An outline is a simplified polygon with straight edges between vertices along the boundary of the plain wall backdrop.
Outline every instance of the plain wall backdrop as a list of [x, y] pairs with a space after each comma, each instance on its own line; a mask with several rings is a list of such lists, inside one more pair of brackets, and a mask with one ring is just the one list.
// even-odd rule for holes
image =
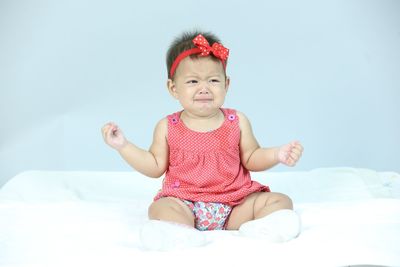
[[264, 146], [277, 146], [298, 138], [305, 148], [304, 157], [294, 169], [280, 166], [273, 170], [307, 170], [322, 167], [350, 166], [374, 169], [380, 171], [400, 171], [400, 1], [357, 1], [218, 1], [210, 2], [170, 0], [164, 1], [25, 0], [0, 0], [0, 185], [23, 170], [74, 170], [125, 171], [131, 169], [117, 154], [104, 144], [100, 132], [102, 125], [111, 120], [119, 124], [129, 139], [140, 147], [147, 148], [151, 143], [154, 126], [164, 116], [181, 108], [166, 91], [165, 53], [172, 39], [183, 31], [195, 28], [216, 33], [231, 51], [227, 69], [232, 83], [224, 106], [241, 110], [250, 118], [258, 142]]

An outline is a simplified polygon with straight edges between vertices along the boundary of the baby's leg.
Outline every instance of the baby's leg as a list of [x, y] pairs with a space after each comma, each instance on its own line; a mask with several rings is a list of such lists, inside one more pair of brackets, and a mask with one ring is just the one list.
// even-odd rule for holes
[[235, 207], [232, 212], [228, 224], [227, 229], [238, 230], [246, 236], [259, 237], [269, 239], [270, 241], [277, 242], [287, 241], [297, 236], [300, 230], [300, 221], [299, 216], [291, 209], [293, 208], [291, 199], [284, 194], [276, 193], [266, 193], [255, 193], [247, 197], [247, 198], [242, 204]]
[[158, 200], [152, 203], [149, 208], [148, 213], [149, 219], [154, 220], [159, 220], [173, 222], [190, 226], [194, 227], [194, 214], [184, 202], [176, 198], [170, 197], [166, 197]]
[[287, 196], [283, 194], [279, 193], [271, 192], [257, 192], [250, 195], [246, 198], [244, 202], [239, 205], [234, 207], [230, 216], [227, 227], [228, 230], [238, 230], [241, 225], [246, 222], [256, 219], [262, 218], [275, 211], [283, 209], [293, 209], [293, 205], [291, 199]]
[[194, 228], [194, 217], [193, 213], [185, 203], [178, 199], [171, 197], [166, 197], [153, 202], [149, 208], [149, 221], [142, 226], [140, 233], [140, 238], [143, 248], [153, 250], [172, 250], [190, 247], [202, 246], [208, 243], [204, 235], [199, 231]]

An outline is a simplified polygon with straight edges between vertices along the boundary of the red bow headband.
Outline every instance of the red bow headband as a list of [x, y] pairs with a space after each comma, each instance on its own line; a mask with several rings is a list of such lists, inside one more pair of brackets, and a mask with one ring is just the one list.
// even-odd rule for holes
[[225, 69], [226, 67], [226, 61], [229, 55], [229, 49], [225, 48], [222, 44], [218, 43], [214, 43], [211, 47], [207, 40], [200, 34], [194, 38], [193, 42], [196, 47], [185, 51], [180, 54], [174, 61], [171, 67], [170, 72], [170, 77], [172, 78], [176, 69], [181, 61], [186, 57], [193, 54], [200, 54], [200, 56], [209, 56], [211, 52], [216, 58], [220, 59]]

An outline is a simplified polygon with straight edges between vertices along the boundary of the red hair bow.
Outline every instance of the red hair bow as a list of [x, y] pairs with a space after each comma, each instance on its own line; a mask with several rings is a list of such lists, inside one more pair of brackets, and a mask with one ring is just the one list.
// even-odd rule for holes
[[211, 47], [205, 37], [200, 34], [194, 38], [193, 41], [194, 45], [196, 45], [201, 51], [200, 55], [203, 56], [207, 56], [211, 53], [216, 57], [224, 61], [226, 61], [229, 55], [229, 49], [225, 48], [222, 44], [218, 43], [214, 43]]
[[175, 72], [175, 71], [179, 64], [184, 58], [193, 54], [200, 54], [200, 56], [207, 56], [211, 53], [217, 58], [221, 60], [224, 68], [226, 68], [226, 61], [229, 55], [229, 49], [225, 48], [222, 44], [218, 43], [214, 43], [211, 47], [205, 37], [200, 34], [193, 39], [193, 42], [196, 47], [185, 51], [178, 55], [171, 66], [169, 77], [172, 78]]

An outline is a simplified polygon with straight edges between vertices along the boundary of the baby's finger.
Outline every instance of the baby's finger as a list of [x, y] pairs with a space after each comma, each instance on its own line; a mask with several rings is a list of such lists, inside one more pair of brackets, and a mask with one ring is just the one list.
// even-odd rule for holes
[[292, 158], [291, 157], [287, 159], [286, 164], [288, 166], [293, 167], [296, 163], [296, 161]]
[[109, 125], [104, 125], [106, 126], [103, 126], [101, 130], [103, 137], [104, 138], [106, 138], [108, 132], [110, 127]]
[[108, 139], [112, 139], [114, 134], [113, 132], [114, 130], [114, 126], [110, 126], [106, 128], [105, 133], [105, 138]]
[[111, 126], [112, 128], [113, 124], [112, 122], [109, 122], [105, 124], [101, 129], [101, 130], [103, 133], [108, 131]]
[[298, 148], [293, 148], [291, 151], [291, 155], [292, 153], [298, 155], [296, 156], [301, 157], [302, 153], [302, 150], [296, 149]]
[[114, 137], [118, 135], [120, 131], [118, 127], [119, 126], [113, 126], [112, 128], [111, 126], [110, 132], [110, 136], [113, 136]]
[[290, 145], [293, 147], [298, 146], [296, 145], [300, 145], [300, 141], [296, 140], [291, 142], [290, 141]]
[[301, 156], [294, 153], [291, 153], [290, 157], [290, 161], [291, 160], [296, 163], [297, 162], [299, 161], [300, 157]]
[[112, 130], [112, 135], [114, 136], [123, 135], [123, 133], [121, 129], [120, 130], [119, 126], [116, 125]]
[[301, 153], [302, 153], [304, 149], [302, 145], [301, 144], [297, 144], [297, 145], [291, 147], [292, 151], [297, 151]]
[[303, 146], [299, 143], [297, 144], [292, 148], [299, 150], [301, 153], [304, 149]]

